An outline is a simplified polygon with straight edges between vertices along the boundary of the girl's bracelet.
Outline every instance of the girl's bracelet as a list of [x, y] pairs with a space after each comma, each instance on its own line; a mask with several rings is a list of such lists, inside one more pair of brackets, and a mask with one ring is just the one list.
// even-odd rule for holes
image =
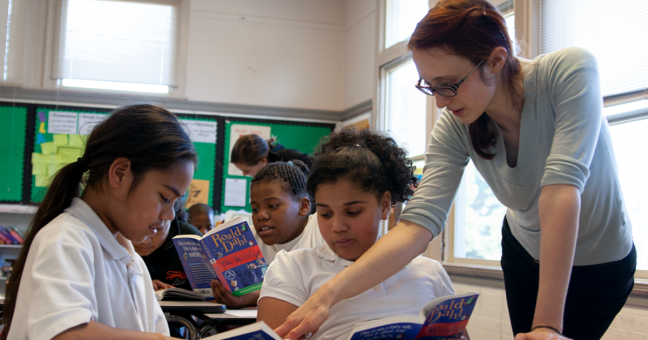
[[562, 336], [563, 334], [559, 330], [552, 326], [548, 325], [544, 325], [540, 324], [542, 325], [537, 325], [533, 327], [531, 331], [533, 331], [539, 328], [543, 328], [552, 330], [553, 331]]

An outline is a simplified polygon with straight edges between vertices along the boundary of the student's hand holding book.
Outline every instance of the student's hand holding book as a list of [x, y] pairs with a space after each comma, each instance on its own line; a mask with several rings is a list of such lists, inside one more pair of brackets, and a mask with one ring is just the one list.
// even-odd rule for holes
[[246, 307], [251, 306], [256, 306], [260, 293], [259, 291], [251, 292], [240, 296], [236, 296], [229, 292], [225, 286], [218, 280], [215, 279], [211, 281], [210, 285], [213, 295], [217, 303], [225, 304], [227, 308], [233, 308], [233, 309]]
[[169, 288], [174, 288], [174, 286], [165, 283], [159, 280], [152, 280], [154, 290], [156, 291]]

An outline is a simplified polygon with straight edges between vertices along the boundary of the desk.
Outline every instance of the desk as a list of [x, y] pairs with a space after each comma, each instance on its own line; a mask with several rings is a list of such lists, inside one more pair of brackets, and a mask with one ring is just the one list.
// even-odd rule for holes
[[257, 311], [257, 307], [251, 308], [237, 309], [227, 310], [224, 305], [206, 301], [159, 301], [161, 307], [169, 323], [178, 323], [187, 328], [190, 339], [200, 339], [211, 333], [215, 330], [219, 333], [226, 331], [232, 328], [238, 327], [256, 322]]
[[210, 313], [222, 313], [226, 311], [225, 305], [213, 302], [205, 301], [158, 301], [164, 313], [189, 313], [193, 312]]

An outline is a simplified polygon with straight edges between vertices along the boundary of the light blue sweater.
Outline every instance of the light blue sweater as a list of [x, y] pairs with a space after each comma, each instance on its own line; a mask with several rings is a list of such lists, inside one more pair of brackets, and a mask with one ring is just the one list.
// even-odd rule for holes
[[576, 186], [581, 191], [581, 209], [574, 265], [591, 265], [620, 260], [630, 253], [632, 245], [632, 233], [619, 182], [614, 152], [607, 122], [602, 113], [602, 101], [596, 59], [588, 52], [579, 48], [569, 48], [537, 57], [534, 61], [521, 60], [524, 77], [525, 101], [521, 115], [520, 140], [517, 166], [511, 169], [507, 164], [503, 138], [497, 126], [497, 143], [488, 151], [496, 155], [493, 160], [486, 160], [477, 155], [471, 146], [468, 127], [447, 111], [443, 113], [434, 127], [427, 153], [422, 181], [400, 218], [425, 226], [436, 236], [442, 231], [466, 165], [471, 159], [500, 202], [508, 208], [506, 215], [513, 234], [534, 259], [539, 259], [540, 241], [539, 198], [543, 185], [568, 184]]

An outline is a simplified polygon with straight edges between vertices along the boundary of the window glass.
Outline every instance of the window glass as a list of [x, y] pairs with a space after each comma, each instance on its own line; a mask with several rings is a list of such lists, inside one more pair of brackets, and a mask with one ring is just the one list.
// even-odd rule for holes
[[497, 199], [488, 185], [470, 161], [465, 170], [461, 185], [455, 201], [454, 252], [454, 257], [491, 260], [499, 260], [501, 256], [501, 229], [506, 209]]
[[409, 61], [387, 71], [387, 112], [389, 125], [388, 129], [401, 147], [407, 148], [409, 157], [413, 157], [424, 154], [427, 146], [426, 139], [426, 96], [415, 89], [414, 85], [419, 78], [418, 73], [413, 62]]
[[178, 26], [178, 13], [176, 6], [165, 3], [121, 1], [77, 0], [63, 0], [62, 5], [62, 14], [56, 67], [54, 71], [54, 78], [63, 80], [63, 85], [68, 86], [111, 89], [111, 86], [123, 90], [131, 90], [119, 83], [151, 85], [158, 86], [152, 90], [145, 87], [136, 87], [134, 91], [151, 92], [168, 92], [168, 86], [175, 86], [175, 78]]
[[385, 45], [385, 49], [393, 45], [410, 37], [419, 21], [426, 15], [429, 9], [428, 0], [387, 0], [386, 5]]
[[612, 125], [610, 131], [614, 145], [614, 149], [618, 167], [619, 179], [625, 200], [626, 207], [632, 226], [633, 236], [637, 251], [637, 270], [648, 270], [648, 208], [648, 178], [646, 174], [647, 168], [645, 162], [641, 162], [641, 151], [648, 143], [648, 118], [642, 120]]

